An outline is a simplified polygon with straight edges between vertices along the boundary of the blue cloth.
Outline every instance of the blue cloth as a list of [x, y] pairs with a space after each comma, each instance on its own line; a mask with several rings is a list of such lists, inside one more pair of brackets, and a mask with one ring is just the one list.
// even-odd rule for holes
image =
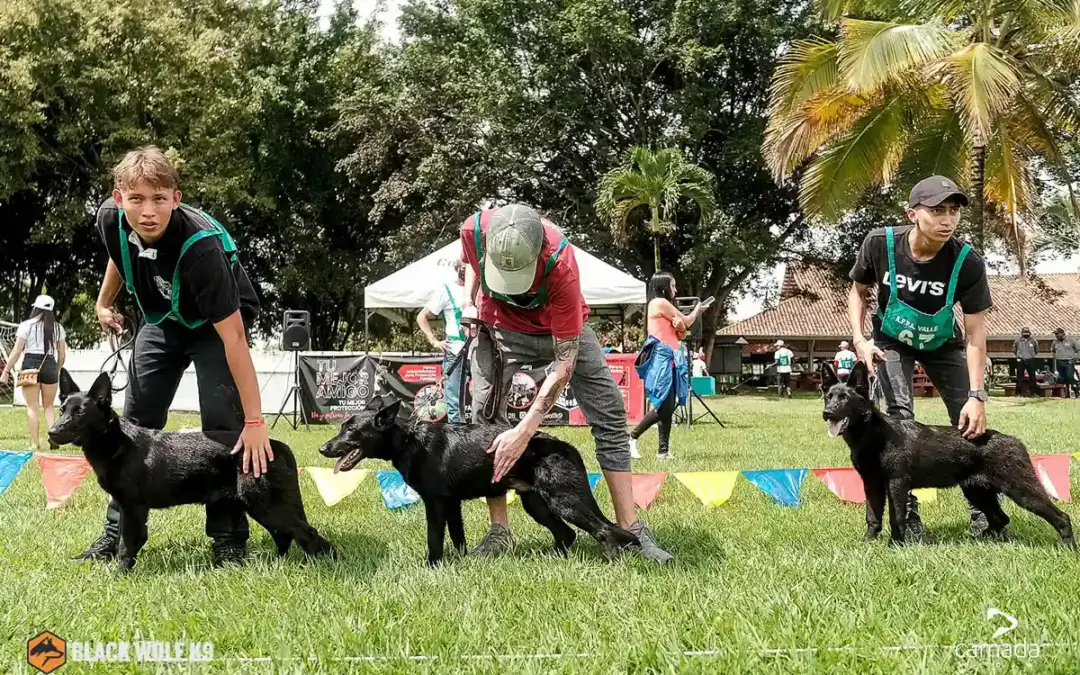
[[677, 405], [684, 405], [688, 396], [689, 384], [689, 371], [686, 356], [681, 350], [674, 350], [654, 336], [649, 336], [643, 346], [635, 367], [636, 371], [644, 383], [645, 393], [654, 407], [659, 408], [667, 397], [672, 386], [676, 387]]
[[420, 500], [419, 495], [406, 484], [401, 474], [396, 471], [378, 471], [376, 476], [382, 497], [387, 508], [394, 509], [410, 505]]
[[596, 486], [603, 477], [602, 473], [588, 473], [588, 477], [589, 485], [591, 490], [595, 490]]
[[19, 472], [24, 464], [31, 458], [32, 452], [20, 452], [0, 451], [0, 493], [3, 493]]
[[771, 470], [747, 471], [742, 472], [747, 479], [784, 506], [799, 506], [801, 485], [807, 473], [808, 469], [773, 469]]

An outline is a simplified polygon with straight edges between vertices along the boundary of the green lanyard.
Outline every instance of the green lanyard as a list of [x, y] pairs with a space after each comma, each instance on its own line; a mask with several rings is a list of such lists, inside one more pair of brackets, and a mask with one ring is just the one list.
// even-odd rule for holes
[[555, 265], [561, 252], [568, 244], [566, 237], [562, 237], [558, 247], [551, 255], [545, 264], [544, 270], [540, 287], [527, 304], [520, 304], [509, 296], [491, 291], [487, 285], [484, 276], [484, 252], [480, 221], [482, 213], [478, 212], [474, 219], [474, 238], [480, 270], [481, 283], [484, 292], [492, 298], [522, 309], [534, 309], [547, 303], [546, 279]]
[[206, 319], [187, 321], [180, 315], [180, 262], [186, 252], [197, 242], [208, 237], [221, 237], [223, 247], [226, 254], [230, 256], [231, 263], [236, 264], [237, 259], [235, 242], [221, 224], [215, 219], [204, 212], [196, 210], [212, 225], [214, 229], [202, 229], [190, 236], [183, 244], [177, 259], [170, 290], [171, 310], [165, 313], [149, 312], [141, 304], [133, 279], [133, 267], [130, 254], [130, 243], [123, 227], [124, 215], [123, 210], [118, 210], [118, 229], [125, 286], [134, 297], [148, 324], [158, 325], [167, 319], [175, 321], [190, 329], [196, 328], [205, 323]]
[[944, 308], [933, 314], [927, 314], [911, 307], [899, 299], [895, 259], [895, 245], [893, 227], [886, 227], [889, 266], [890, 294], [884, 313], [879, 309], [877, 313], [881, 320], [881, 330], [886, 335], [920, 351], [932, 351], [937, 349], [954, 336], [954, 321], [953, 306], [955, 302], [955, 292], [961, 267], [971, 249], [970, 244], [965, 244], [959, 254], [951, 274]]
[[447, 331], [447, 339], [453, 341], [465, 341], [466, 337], [462, 325], [462, 312], [458, 305], [454, 299], [449, 285], [444, 283], [445, 289], [454, 314], [458, 329], [457, 335], [451, 335]]

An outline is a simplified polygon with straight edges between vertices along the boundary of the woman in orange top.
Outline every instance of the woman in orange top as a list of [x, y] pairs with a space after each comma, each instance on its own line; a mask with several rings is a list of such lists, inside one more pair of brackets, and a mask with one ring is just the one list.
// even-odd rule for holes
[[[666, 272], [658, 272], [649, 280], [648, 291], [650, 299], [647, 308], [647, 332], [674, 350], [679, 351], [681, 339], [685, 337], [688, 328], [707, 307], [700, 304], [688, 314], [682, 313], [673, 303], [677, 291], [675, 281], [671, 274]], [[676, 389], [673, 371], [673, 382], [661, 405], [650, 410], [631, 433], [631, 457], [640, 458], [636, 441], [646, 430], [659, 423], [659, 443], [658, 458], [669, 460], [672, 456], [669, 445], [672, 418], [676, 404]], [[675, 369], [674, 363], [670, 366]]]

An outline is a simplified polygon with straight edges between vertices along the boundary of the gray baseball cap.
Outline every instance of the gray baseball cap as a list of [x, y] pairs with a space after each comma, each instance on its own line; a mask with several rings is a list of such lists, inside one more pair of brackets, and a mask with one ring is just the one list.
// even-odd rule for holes
[[536, 266], [544, 241], [544, 228], [540, 216], [533, 208], [520, 204], [509, 204], [498, 209], [490, 216], [485, 238], [484, 281], [493, 292], [509, 295], [525, 294], [531, 287], [536, 275]]
[[936, 175], [922, 180], [913, 187], [909, 196], [909, 208], [920, 206], [936, 207], [950, 197], [956, 197], [961, 206], [968, 206], [969, 202], [967, 197], [952, 180], [942, 176]]

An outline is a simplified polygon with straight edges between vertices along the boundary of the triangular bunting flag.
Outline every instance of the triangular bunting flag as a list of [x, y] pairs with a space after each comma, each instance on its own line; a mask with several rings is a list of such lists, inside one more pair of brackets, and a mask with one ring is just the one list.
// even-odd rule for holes
[[855, 468], [828, 468], [826, 469], [813, 469], [813, 473], [841, 500], [853, 503], [865, 503], [865, 494], [862, 480]]
[[920, 503], [929, 503], [936, 502], [938, 493], [937, 488], [923, 488], [919, 489], [913, 489], [912, 493]]
[[588, 478], [590, 490], [595, 491], [595, 489], [598, 484], [603, 477], [603, 473], [589, 473]]
[[1080, 452], [1078, 452], [1072, 454], [1073, 458], [1080, 460]]
[[395, 509], [413, 504], [420, 500], [420, 496], [405, 483], [400, 473], [396, 471], [378, 471], [376, 477], [385, 504], [388, 508]]
[[60, 455], [37, 453], [36, 458], [41, 474], [47, 497], [46, 510], [59, 508], [71, 496], [91, 470], [90, 465], [83, 456], [70, 455]]
[[1040, 455], [1031, 457], [1036, 474], [1051, 497], [1061, 502], [1071, 502], [1070, 483], [1070, 463], [1068, 455]]
[[632, 493], [635, 504], [640, 508], [648, 508], [656, 498], [664, 482], [666, 475], [663, 471], [655, 473], [633, 473], [631, 477]]
[[0, 451], [0, 494], [2, 494], [11, 483], [24, 465], [31, 457], [33, 453], [29, 452], [22, 452]]
[[705, 506], [718, 506], [723, 504], [730, 498], [737, 479], [739, 475], [739, 471], [725, 471], [723, 472], [701, 472], [675, 473], [675, 477], [700, 499]]
[[314, 482], [324, 502], [328, 507], [332, 507], [354, 492], [371, 472], [367, 470], [353, 470], [335, 473], [332, 468], [320, 467], [305, 467], [308, 474]]
[[507, 501], [507, 505], [513, 504], [517, 497], [516, 490], [508, 490], [506, 495]]
[[801, 486], [808, 469], [772, 469], [770, 470], [748, 471], [741, 472], [746, 478], [764, 492], [775, 499], [780, 505], [795, 507], [800, 506], [800, 494]]

